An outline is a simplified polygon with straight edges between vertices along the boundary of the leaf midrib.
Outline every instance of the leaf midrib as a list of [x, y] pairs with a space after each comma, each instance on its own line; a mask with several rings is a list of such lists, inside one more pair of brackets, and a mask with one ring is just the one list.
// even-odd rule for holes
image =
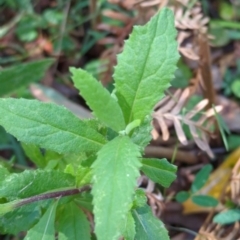
[[49, 223], [52, 216], [53, 211], [55, 207], [55, 204], [58, 204], [56, 203], [55, 202], [52, 206], [51, 210], [50, 211], [49, 216], [47, 220], [47, 222], [43, 232], [42, 239], [40, 240], [44, 240], [45, 238], [46, 233], [49, 227]]
[[147, 229], [146, 229], [141, 217], [140, 218], [140, 214], [137, 214], [139, 213], [135, 210], [133, 210], [133, 211], [135, 215], [139, 221], [139, 222], [144, 230], [144, 231], [146, 234], [146, 236], [148, 236], [147, 231]]
[[[120, 151], [123, 139], [120, 139], [120, 141], [117, 149], [115, 155], [114, 153], [114, 157], [115, 161], [116, 161], [118, 154], [119, 156], [119, 151]], [[113, 199], [114, 190], [116, 189], [115, 186], [115, 184], [112, 184], [111, 192], [111, 196], [110, 199]], [[110, 216], [109, 213], [110, 212], [111, 214], [113, 207], [113, 202], [112, 200], [109, 209], [108, 207], [108, 212], [107, 216]], [[116, 168], [117, 170], [117, 165], [119, 164], [115, 164], [114, 171], [114, 176], [116, 176], [115, 172], [117, 171]], [[112, 220], [111, 221], [113, 220], [109, 217], [108, 220]], [[116, 181], [117, 180], [113, 181], [116, 182]], [[110, 225], [108, 224], [107, 224], [108, 226]], [[121, 153], [120, 156], [121, 158]], [[109, 221], [108, 222], [109, 224]]]
[[[148, 61], [149, 56], [151, 47], [152, 47], [153, 41], [155, 39], [157, 30], [157, 26], [155, 26], [155, 30], [154, 35], [152, 39], [151, 44], [149, 44], [148, 49], [147, 57], [145, 59], [142, 70], [140, 76], [141, 76], [140, 79], [139, 84], [138, 84], [136, 92], [134, 96], [133, 102], [132, 102], [129, 116], [128, 123], [130, 123], [132, 118], [133, 112], [133, 108], [135, 104], [137, 95], [138, 95], [138, 92], [142, 81], [143, 75], [145, 71], [146, 65]], [[158, 17], [157, 22], [158, 22], [160, 14], [159, 16], [158, 14]]]
[[[1, 107], [5, 109], [4, 110], [9, 112], [13, 115], [15, 115], [28, 120], [33, 121], [42, 125], [49, 126], [59, 131], [61, 131], [72, 134], [73, 135], [78, 138], [81, 138], [86, 140], [92, 142], [101, 146], [105, 145], [104, 144], [93, 140], [77, 134], [71, 131], [68, 131], [59, 127], [57, 127], [48, 123], [44, 123], [38, 120], [34, 119], [34, 120], [30, 118], [14, 112], [9, 109], [7, 109], [1, 106]], [[88, 126], [87, 125], [85, 126], [89, 128], [93, 131], [95, 130], [93, 129], [92, 129]], [[98, 134], [97, 131], [96, 133]]]

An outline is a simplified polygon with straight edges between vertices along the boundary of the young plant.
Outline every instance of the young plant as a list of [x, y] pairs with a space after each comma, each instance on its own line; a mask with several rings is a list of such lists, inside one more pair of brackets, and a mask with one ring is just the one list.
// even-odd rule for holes
[[208, 164], [207, 164], [197, 173], [189, 191], [180, 191], [176, 196], [176, 200], [181, 203], [184, 202], [190, 198], [194, 204], [204, 207], [216, 207], [219, 203], [217, 199], [209, 195], [203, 194], [200, 192], [208, 180], [210, 176], [210, 174], [212, 170], [212, 165]]
[[[173, 76], [179, 56], [178, 55], [173, 13], [169, 9], [164, 9], [156, 15], [144, 26], [136, 26], [125, 44], [124, 50], [118, 57], [118, 63], [114, 72], [115, 89], [111, 95], [93, 76], [81, 69], [70, 68], [74, 83], [92, 110], [95, 118], [87, 120], [80, 120], [65, 108], [57, 105], [39, 102], [35, 100], [17, 99], [0, 99], [0, 124], [20, 141], [31, 160], [35, 162], [39, 169], [35, 170], [27, 170], [21, 173], [11, 173], [4, 167], [0, 167], [0, 196], [1, 200], [0, 213], [3, 215], [0, 220], [0, 232], [15, 234], [20, 231], [28, 231], [25, 239], [55, 239], [56, 233], [59, 240], [67, 239], [71, 240], [78, 239], [88, 240], [95, 233], [98, 240], [113, 240], [122, 237], [127, 240], [140, 239], [169, 239], [167, 231], [161, 221], [153, 216], [150, 208], [147, 204], [144, 192], [137, 188], [136, 181], [142, 171], [151, 179], [167, 188], [175, 178], [176, 167], [170, 164], [166, 159], [142, 158], [143, 150], [151, 139], [151, 115], [154, 106], [163, 96]], [[95, 225], [93, 230], [88, 220], [91, 219], [89, 212], [93, 212]]]

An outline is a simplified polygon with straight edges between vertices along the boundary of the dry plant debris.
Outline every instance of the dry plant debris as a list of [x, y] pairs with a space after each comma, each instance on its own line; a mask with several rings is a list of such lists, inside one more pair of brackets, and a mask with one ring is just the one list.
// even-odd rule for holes
[[240, 158], [234, 167], [232, 171], [231, 184], [230, 182], [231, 192], [231, 198], [234, 203], [238, 205], [240, 205]]
[[[214, 157], [208, 142], [209, 136], [213, 135], [210, 129], [211, 129], [213, 122], [211, 121], [214, 116], [214, 109], [209, 109], [204, 113], [202, 112], [209, 102], [208, 99], [204, 99], [197, 104], [193, 109], [189, 110], [186, 114], [182, 114], [181, 112], [191, 95], [191, 89], [190, 87], [183, 90], [178, 89], [172, 96], [168, 95], [155, 106], [155, 111], [153, 114], [154, 124], [154, 128], [152, 132], [153, 139], [158, 139], [160, 130], [164, 141], [168, 140], [170, 136], [169, 128], [173, 125], [178, 139], [183, 145], [188, 145], [187, 137], [183, 129], [183, 124], [186, 124], [189, 128], [194, 141], [200, 149], [206, 152], [210, 157]], [[199, 112], [202, 116], [197, 120], [192, 120]], [[216, 106], [215, 109], [218, 113], [222, 110], [222, 106]]]
[[[216, 209], [214, 209], [209, 213], [208, 217], [203, 225], [199, 231], [198, 236], [194, 239], [197, 240], [236, 240], [240, 239], [240, 224], [239, 222], [235, 222], [234, 224], [228, 226], [224, 225], [217, 224], [212, 221]], [[232, 175], [230, 181], [230, 185], [228, 185], [227, 184], [223, 190], [221, 200], [223, 201], [225, 200], [224, 196], [229, 196], [228, 191], [229, 193], [229, 186], [230, 186], [231, 195], [230, 196], [232, 201], [238, 206], [239, 206], [240, 186], [240, 160], [239, 158], [233, 169], [232, 170]], [[223, 209], [222, 212], [226, 211], [228, 209]]]

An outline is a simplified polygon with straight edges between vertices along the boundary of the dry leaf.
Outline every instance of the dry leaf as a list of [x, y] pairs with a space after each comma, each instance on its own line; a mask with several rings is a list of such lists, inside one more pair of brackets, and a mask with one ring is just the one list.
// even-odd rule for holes
[[215, 111], [219, 113], [222, 110], [222, 106], [216, 106], [214, 112], [214, 109], [210, 109], [203, 113], [199, 120], [195, 121], [192, 118], [201, 112], [205, 108], [208, 103], [207, 98], [201, 101], [192, 109], [184, 115], [181, 112], [190, 97], [192, 93], [192, 89], [193, 88], [189, 87], [183, 90], [178, 89], [172, 96], [167, 96], [158, 103], [155, 108], [155, 112], [153, 114], [153, 118], [155, 122], [155, 129], [152, 133], [155, 135], [153, 137], [155, 140], [158, 136], [157, 131], [158, 126], [160, 128], [161, 134], [164, 141], [168, 140], [170, 136], [169, 127], [174, 126], [175, 131], [179, 141], [184, 145], [188, 144], [187, 138], [184, 132], [182, 124], [186, 124], [189, 128], [189, 129], [194, 141], [199, 148], [204, 151], [212, 158], [214, 157], [208, 142], [209, 135], [212, 135], [210, 130], [213, 123], [210, 119], [215, 115]]

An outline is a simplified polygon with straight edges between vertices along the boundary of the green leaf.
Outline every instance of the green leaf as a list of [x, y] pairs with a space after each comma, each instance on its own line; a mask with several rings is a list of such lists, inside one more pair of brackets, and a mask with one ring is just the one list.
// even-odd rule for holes
[[218, 24], [219, 23], [212, 20], [211, 19], [209, 26], [209, 35], [210, 33], [213, 37], [214, 35], [214, 39], [211, 39], [210, 43], [215, 47], [222, 47], [226, 45], [231, 41], [231, 37], [229, 35], [229, 30], [225, 28], [224, 28]]
[[[36, 145], [34, 144], [29, 144], [21, 143], [22, 148], [23, 148], [25, 153], [29, 159], [30, 160], [34, 163], [35, 163], [38, 168], [51, 169], [53, 169], [54, 166], [57, 166], [64, 157], [64, 155], [60, 154], [50, 150], [42, 149]], [[70, 158], [69, 153], [66, 158]], [[64, 165], [64, 169], [66, 165], [66, 163], [65, 162]], [[75, 157], [74, 161], [75, 160], [77, 162]], [[78, 156], [79, 157], [80, 153]]]
[[171, 164], [165, 159], [145, 158], [143, 158], [142, 161], [142, 167], [141, 169], [146, 176], [147, 176], [153, 181], [160, 184], [165, 187], [169, 187], [171, 183], [175, 180], [176, 176], [175, 171], [176, 173], [177, 167]]
[[4, 128], [0, 126], [0, 144], [3, 144], [4, 145], [8, 143], [9, 141], [9, 137]]
[[227, 137], [228, 147], [229, 145], [229, 151], [231, 151], [239, 147], [240, 145], [240, 135], [235, 134], [231, 134], [231, 135]]
[[186, 88], [189, 84], [189, 82], [193, 75], [191, 69], [184, 63], [182, 59], [181, 58], [178, 62], [177, 66], [177, 70], [175, 72], [175, 76], [173, 80], [172, 78], [171, 84], [173, 87], [178, 88]]
[[91, 128], [85, 123], [80, 120], [65, 108], [54, 104], [44, 103], [35, 100], [15, 99], [7, 98], [9, 99], [0, 99], [0, 124], [10, 133], [15, 136], [21, 141], [38, 145], [41, 147], [61, 153], [78, 153], [82, 151], [96, 151], [100, 149], [105, 141], [104, 137]]
[[225, 224], [230, 224], [235, 222], [240, 221], [240, 210], [238, 209], [230, 209], [230, 210], [223, 212], [221, 212], [214, 216], [213, 221], [213, 222], [224, 225]]
[[60, 218], [58, 224], [58, 229], [59, 233], [58, 236], [58, 240], [80, 240], [78, 239], [85, 240], [90, 240], [90, 225], [87, 219], [87, 218], [83, 212], [79, 207], [77, 207], [75, 203], [71, 202], [64, 206], [64, 208], [61, 212]]
[[10, 174], [7, 168], [6, 168], [1, 165], [0, 166], [0, 184], [3, 180], [4, 181], [5, 178]]
[[206, 165], [197, 173], [193, 182], [191, 186], [191, 191], [194, 193], [201, 189], [205, 184], [207, 181], [212, 170], [212, 166], [209, 164]]
[[56, 202], [51, 205], [47, 210], [39, 221], [33, 228], [29, 230], [24, 240], [31, 240], [35, 239], [44, 240], [55, 240], [55, 232], [54, 223], [55, 219], [56, 209], [58, 202], [57, 200]]
[[39, 147], [33, 144], [28, 144], [22, 143], [21, 145], [24, 150], [25, 153], [30, 160], [34, 163], [35, 163], [38, 168], [44, 168], [47, 164], [43, 155]]
[[93, 211], [92, 200], [93, 199], [91, 194], [87, 192], [83, 192], [79, 197], [75, 199], [75, 200], [81, 208], [85, 209], [91, 212]]
[[179, 191], [181, 192], [178, 192], [176, 196], [176, 200], [181, 203], [185, 202], [191, 195], [189, 192], [183, 191]]
[[2, 96], [8, 94], [21, 87], [29, 85], [31, 82], [35, 82], [41, 79], [44, 75], [46, 71], [49, 67], [54, 61], [53, 59], [46, 59], [42, 60], [37, 61], [14, 65], [13, 67], [5, 68], [6, 69], [1, 69], [0, 74], [0, 96]]
[[144, 149], [149, 143], [151, 140], [152, 139], [151, 132], [153, 128], [152, 123], [151, 125], [152, 118], [148, 114], [143, 121], [140, 126], [135, 129], [134, 130], [134, 131], [131, 138], [133, 142]]
[[162, 222], [154, 216], [153, 217], [152, 211], [148, 205], [146, 205], [143, 207], [132, 210], [132, 214], [135, 221], [136, 229], [136, 234], [135, 239], [140, 240], [153, 240], [157, 239], [166, 240], [170, 240], [168, 234], [168, 233]]
[[35, 170], [37, 171], [29, 170], [23, 171], [25, 172], [12, 174], [5, 178], [5, 180], [0, 183], [0, 197], [5, 197], [10, 200], [14, 200], [17, 198], [25, 198], [40, 194], [49, 191], [57, 189], [71, 187], [75, 186], [75, 178], [69, 174], [54, 170]]
[[90, 183], [92, 178], [92, 171], [90, 167], [84, 167], [81, 165], [77, 167], [77, 170], [72, 164], [68, 164], [70, 165], [67, 165], [64, 172], [68, 173], [74, 176], [75, 176], [76, 180], [76, 185], [78, 188], [82, 186], [86, 185]]
[[216, 207], [218, 204], [218, 200], [210, 196], [206, 195], [195, 195], [191, 197], [191, 198], [193, 202], [194, 203], [200, 206], [207, 207]]
[[84, 98], [89, 106], [93, 111], [96, 117], [97, 117], [107, 126], [118, 132], [119, 131], [125, 129], [125, 122], [122, 111], [119, 105], [116, 100], [112, 98], [110, 94], [92, 75], [85, 71], [81, 69], [70, 68], [70, 70], [73, 75], [72, 79], [73, 79], [75, 87], [79, 89], [81, 94]]
[[93, 164], [93, 184], [92, 193], [94, 197], [93, 201], [95, 218], [96, 225], [95, 230], [98, 240], [114, 240], [119, 238], [122, 235], [121, 228], [126, 220], [127, 214], [131, 207], [131, 204], [133, 199], [134, 189], [136, 185], [136, 179], [139, 175], [138, 169], [140, 168], [141, 164], [138, 158], [140, 156], [138, 147], [126, 136], [119, 136], [109, 142], [99, 151], [97, 159]]
[[220, 132], [224, 143], [224, 145], [227, 151], [229, 150], [227, 139], [225, 132], [228, 134], [230, 134], [230, 131], [224, 120], [220, 114], [218, 113], [217, 112], [215, 108], [215, 106], [213, 106], [215, 118], [216, 118]]
[[219, 7], [220, 9], [219, 14], [222, 19], [227, 20], [234, 20], [235, 15], [234, 13], [235, 11], [233, 5], [226, 2], [220, 1], [220, 5]]
[[136, 189], [134, 198], [133, 203], [133, 208], [143, 207], [146, 203], [147, 202], [147, 198], [145, 193], [143, 189]]
[[1, 234], [7, 233], [14, 234], [14, 235], [20, 232], [21, 231], [26, 231], [32, 227], [39, 220], [42, 214], [42, 209], [48, 205], [49, 201], [40, 201], [42, 202], [37, 202], [28, 204], [14, 210], [0, 217], [0, 230]]
[[169, 85], [171, 79], [173, 78], [179, 56], [177, 48], [176, 35], [176, 31], [174, 25], [174, 16], [172, 11], [166, 8], [157, 14], [144, 26], [135, 26], [131, 35], [125, 44], [123, 53], [118, 56], [118, 64], [115, 69], [114, 77], [116, 84], [117, 96], [123, 111], [126, 123], [127, 124], [136, 119], [143, 120], [145, 116], [150, 114], [155, 104], [164, 96], [164, 92]]
[[13, 211], [17, 206], [17, 203], [20, 201], [13, 201], [11, 202], [0, 204], [0, 216], [2, 216], [9, 212]]
[[136, 234], [135, 226], [135, 222], [131, 213], [130, 211], [127, 216], [127, 219], [125, 223], [125, 230], [123, 234], [124, 238], [124, 240], [133, 240], [136, 238], [134, 238]]

